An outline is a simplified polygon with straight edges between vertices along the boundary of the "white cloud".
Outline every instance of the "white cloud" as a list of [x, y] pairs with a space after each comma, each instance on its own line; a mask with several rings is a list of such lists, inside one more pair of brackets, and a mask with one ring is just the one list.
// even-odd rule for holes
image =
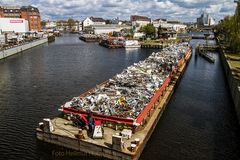
[[[88, 16], [96, 16], [106, 18], [110, 18], [119, 17], [123, 19], [129, 19], [130, 15], [135, 14], [144, 15], [149, 16], [153, 18], [166, 18], [174, 20], [191, 21], [196, 21], [196, 18], [200, 16], [201, 11], [206, 11], [210, 13], [214, 18], [218, 19], [222, 18], [227, 15], [233, 14], [236, 6], [232, 0], [203, 0], [199, 1], [195, 0], [4, 0], [0, 0], [0, 4], [1, 3], [16, 5], [34, 5], [38, 7], [41, 13], [43, 19], [66, 19], [70, 17], [72, 18], [81, 19]], [[9, 1], [7, 3], [3, 1]]]

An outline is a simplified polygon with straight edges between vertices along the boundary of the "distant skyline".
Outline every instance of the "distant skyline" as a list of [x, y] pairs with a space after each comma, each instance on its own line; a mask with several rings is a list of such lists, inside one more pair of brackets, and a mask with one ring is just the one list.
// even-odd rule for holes
[[81, 20], [89, 16], [101, 17], [110, 19], [118, 17], [123, 20], [129, 20], [130, 15], [141, 15], [150, 17], [154, 19], [159, 18], [165, 18], [171, 20], [178, 20], [186, 22], [196, 22], [196, 18], [200, 16], [203, 11], [205, 11], [218, 21], [228, 15], [232, 15], [235, 11], [236, 5], [233, 0], [203, 0], [199, 1], [195, 0], [0, 0], [0, 5], [20, 5], [31, 5], [37, 7], [40, 11], [42, 20], [56, 20], [72, 18], [74, 19]]

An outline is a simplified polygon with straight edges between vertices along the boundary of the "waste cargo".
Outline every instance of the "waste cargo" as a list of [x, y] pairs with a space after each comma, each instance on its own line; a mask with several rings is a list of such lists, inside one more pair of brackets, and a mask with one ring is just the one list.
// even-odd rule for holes
[[87, 111], [103, 115], [110, 116], [125, 118], [130, 119], [136, 119], [137, 117], [145, 107], [158, 89], [160, 88], [164, 81], [174, 69], [177, 65], [179, 61], [184, 55], [189, 47], [185, 42], [180, 44], [175, 44], [168, 47], [159, 52], [153, 52], [149, 57], [144, 60], [134, 64], [125, 69], [119, 74], [118, 74], [111, 79], [102, 84], [97, 86], [92, 90], [83, 96], [75, 97], [69, 102], [65, 103], [62, 107], [67, 108], [72, 108], [76, 110]]

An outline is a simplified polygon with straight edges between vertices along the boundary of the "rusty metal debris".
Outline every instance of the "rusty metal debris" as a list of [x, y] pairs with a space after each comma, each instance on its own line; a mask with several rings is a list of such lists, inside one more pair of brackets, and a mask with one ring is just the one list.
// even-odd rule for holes
[[154, 94], [157, 89], [161, 86], [166, 78], [171, 72], [185, 53], [187, 48], [187, 44], [176, 44], [168, 47], [159, 52], [153, 52], [149, 57], [142, 61], [135, 63], [124, 70], [102, 85], [97, 87], [87, 95], [82, 97], [77, 97], [73, 98], [70, 102], [66, 103], [64, 107], [72, 107], [79, 110], [90, 110], [97, 113], [105, 115], [116, 116], [118, 117], [135, 119], [148, 103]]

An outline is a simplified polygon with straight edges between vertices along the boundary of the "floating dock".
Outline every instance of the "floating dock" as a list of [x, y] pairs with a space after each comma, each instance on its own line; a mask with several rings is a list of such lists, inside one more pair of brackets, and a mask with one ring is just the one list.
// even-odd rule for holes
[[[40, 127], [36, 129], [36, 135], [39, 140], [57, 145], [78, 151], [101, 157], [112, 159], [132, 159], [137, 160], [140, 156], [145, 146], [156, 126], [176, 87], [176, 85], [180, 79], [183, 73], [192, 54], [191, 48], [188, 48], [183, 57], [178, 61], [177, 65], [165, 80], [161, 86], [156, 92], [142, 112], [138, 116], [136, 121], [132, 122], [131, 119], [127, 120], [122, 118], [114, 117], [110, 117], [102, 115], [95, 115], [96, 119], [101, 119], [106, 122], [103, 123], [104, 129], [104, 137], [101, 139], [97, 139], [89, 138], [86, 130], [79, 130], [79, 128], [69, 125], [70, 121], [62, 118], [55, 118], [49, 121], [52, 125], [53, 129], [50, 131], [47, 129]], [[127, 137], [123, 137], [119, 136], [125, 129], [133, 132]], [[78, 113], [84, 114], [86, 113], [79, 111], [69, 110], [69, 113], [80, 112]], [[112, 123], [106, 123], [108, 118]], [[92, 90], [90, 90], [83, 94], [87, 94]]]

